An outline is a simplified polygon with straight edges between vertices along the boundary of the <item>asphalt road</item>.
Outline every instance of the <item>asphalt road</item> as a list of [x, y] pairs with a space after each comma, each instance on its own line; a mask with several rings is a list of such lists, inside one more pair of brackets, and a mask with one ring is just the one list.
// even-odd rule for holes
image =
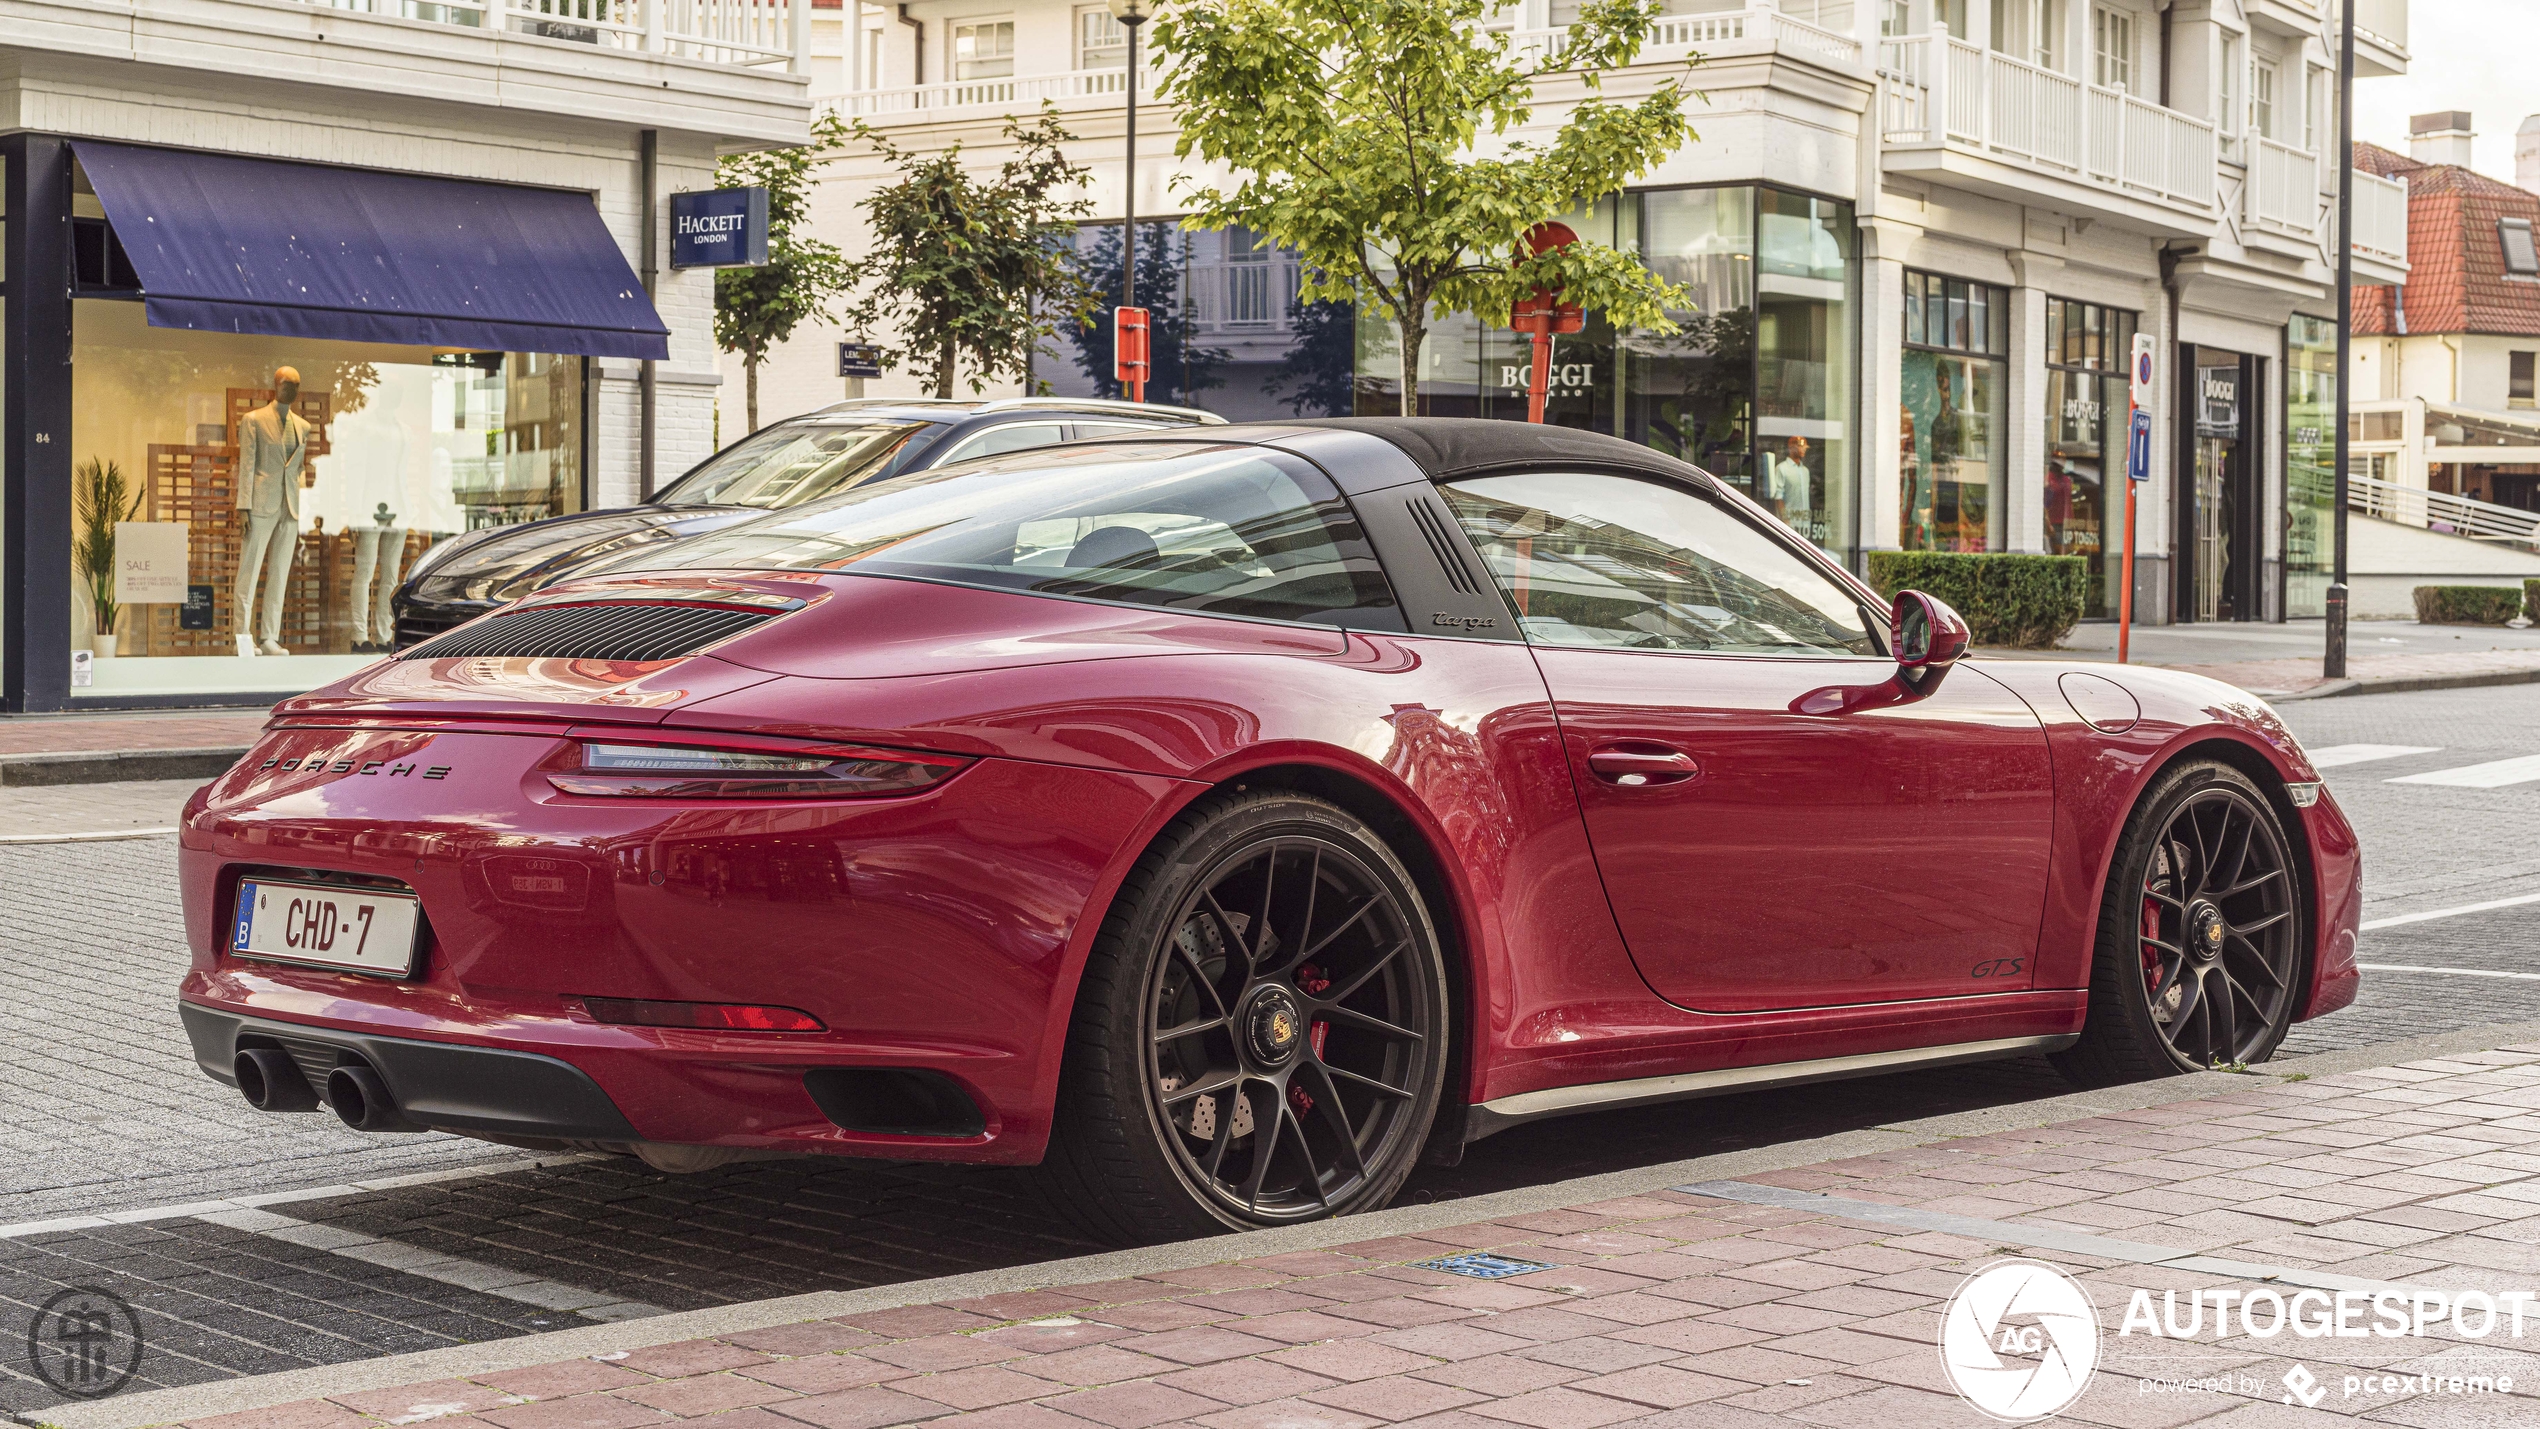
[[[321, 1116], [263, 1117], [194, 1071], [170, 1002], [184, 953], [172, 886], [173, 839], [149, 835], [88, 842], [0, 842], [0, 1138], [0, 1413], [56, 1402], [19, 1362], [23, 1317], [62, 1285], [100, 1285], [136, 1305], [150, 1330], [139, 1388], [290, 1368], [778, 1294], [869, 1285], [1051, 1258], [1086, 1250], [1014, 1172], [825, 1161], [754, 1162], [695, 1177], [666, 1177], [615, 1157], [526, 1166], [518, 1153], [444, 1136], [366, 1137]], [[2540, 893], [2540, 686], [2289, 703], [2284, 714], [2309, 746], [2348, 758], [2325, 777], [2365, 836], [2369, 923]], [[1405, 1192], [1412, 1200], [1446, 1198], [2059, 1093], [2067, 1088], [2041, 1060], [2025, 1060], [1539, 1123], [1476, 1144], [1461, 1167], [1424, 1169]], [[2295, 1029], [2287, 1054], [2350, 1047], [2456, 1028], [2540, 1019], [2540, 901], [2370, 929], [2362, 942], [2370, 973], [2356, 1008]], [[183, 785], [0, 791], [0, 839], [159, 827], [171, 822]], [[246, 1213], [152, 1214], [202, 1200], [287, 1192], [300, 1195]], [[29, 1233], [13, 1227], [78, 1216], [135, 1219]]]

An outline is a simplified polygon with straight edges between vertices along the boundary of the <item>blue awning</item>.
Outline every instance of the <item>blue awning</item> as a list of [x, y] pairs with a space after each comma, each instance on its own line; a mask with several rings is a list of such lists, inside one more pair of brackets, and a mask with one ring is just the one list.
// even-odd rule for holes
[[668, 331], [587, 194], [91, 141], [74, 141], [75, 152], [142, 284], [149, 324], [174, 328], [470, 349], [663, 359]]

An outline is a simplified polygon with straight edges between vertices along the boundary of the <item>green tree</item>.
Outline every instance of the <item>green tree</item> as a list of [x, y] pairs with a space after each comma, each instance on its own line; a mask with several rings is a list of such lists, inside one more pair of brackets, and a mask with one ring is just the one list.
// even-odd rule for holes
[[725, 187], [764, 186], [768, 192], [768, 263], [754, 268], [724, 268], [716, 271], [716, 339], [721, 350], [740, 353], [744, 363], [747, 424], [751, 431], [758, 430], [758, 371], [770, 350], [787, 340], [801, 323], [826, 316], [829, 304], [850, 288], [849, 265], [842, 249], [809, 235], [809, 205], [816, 163], [847, 138], [847, 125], [832, 112], [815, 119], [810, 146], [736, 154], [718, 164], [717, 183]]
[[966, 359], [972, 392], [1001, 377], [1026, 379], [1032, 354], [1062, 326], [1089, 322], [1099, 300], [1074, 255], [1073, 223], [1092, 206], [1080, 193], [1086, 171], [1062, 152], [1073, 138], [1048, 104], [1031, 123], [1009, 116], [1003, 134], [1015, 151], [992, 179], [981, 181], [964, 168], [960, 145], [929, 155], [902, 149], [860, 122], [854, 132], [899, 172], [899, 178], [864, 201], [874, 245], [868, 256], [850, 265], [851, 280], [862, 293], [848, 318], [866, 333], [895, 329], [903, 341], [882, 344], [885, 367], [906, 363], [941, 398], [953, 397], [957, 371]]
[[[1616, 105], [1597, 96], [1599, 71], [1630, 64], [1662, 10], [1658, 0], [1590, 0], [1560, 46], [1535, 56], [1518, 51], [1505, 34], [1481, 29], [1488, 0], [1192, 0], [1158, 19], [1155, 47], [1172, 62], [1160, 96], [1179, 110], [1178, 154], [1226, 165], [1237, 178], [1231, 189], [1199, 181], [1186, 186], [1193, 227], [1246, 226], [1300, 253], [1307, 301], [1362, 301], [1401, 325], [1402, 413], [1417, 413], [1420, 356], [1430, 320], [1469, 310], [1488, 323], [1506, 323], [1512, 302], [1539, 288], [1558, 288], [1617, 327], [1674, 332], [1665, 309], [1691, 305], [1679, 289], [1613, 247], [1587, 242], [1529, 257], [1521, 240], [1536, 223], [1587, 207], [1648, 171], [1695, 136], [1684, 115], [1685, 90], [1671, 77], [1638, 104]], [[1530, 122], [1537, 80], [1567, 73], [1587, 91], [1548, 145], [1507, 137]]]

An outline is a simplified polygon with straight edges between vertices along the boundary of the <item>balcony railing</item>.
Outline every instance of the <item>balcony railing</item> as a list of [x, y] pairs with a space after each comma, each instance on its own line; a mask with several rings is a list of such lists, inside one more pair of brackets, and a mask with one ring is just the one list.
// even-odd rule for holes
[[1958, 40], [1938, 31], [1932, 34], [1879, 41], [1882, 135], [1890, 146], [1957, 145], [2046, 173], [2199, 210], [2210, 210], [2216, 202], [2216, 136], [2213, 124]]
[[734, 65], [783, 65], [800, 74], [807, 70], [811, 0], [302, 0], [314, 7], [538, 36], [611, 48]]
[[2407, 263], [2409, 198], [2408, 185], [2404, 179], [2392, 179], [2358, 170], [2353, 174], [2353, 243], [2357, 255], [2402, 264]]
[[[850, 93], [833, 100], [840, 112], [853, 117], [901, 115], [971, 108], [1033, 108], [1044, 100], [1059, 101], [1124, 95], [1126, 68], [1076, 71], [1041, 76], [1014, 76], [968, 80]], [[1141, 65], [1140, 95], [1153, 96], [1159, 73]]]
[[2378, 479], [2350, 470], [2348, 502], [2350, 509], [2403, 524], [2531, 550], [2540, 544], [2540, 513]]
[[2254, 134], [2249, 137], [2250, 163], [2244, 197], [2244, 218], [2258, 227], [2296, 237], [2313, 237], [2321, 234], [2321, 165], [2317, 155]]

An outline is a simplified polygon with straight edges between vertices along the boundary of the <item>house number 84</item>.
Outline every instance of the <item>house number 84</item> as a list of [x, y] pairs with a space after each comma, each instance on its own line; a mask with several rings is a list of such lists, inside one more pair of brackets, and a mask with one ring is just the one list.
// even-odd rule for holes
[[46, 432], [37, 432], [33, 434], [33, 441], [38, 444], [49, 444], [51, 440], [51, 434]]

